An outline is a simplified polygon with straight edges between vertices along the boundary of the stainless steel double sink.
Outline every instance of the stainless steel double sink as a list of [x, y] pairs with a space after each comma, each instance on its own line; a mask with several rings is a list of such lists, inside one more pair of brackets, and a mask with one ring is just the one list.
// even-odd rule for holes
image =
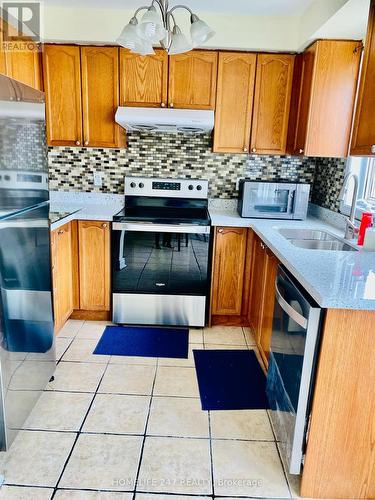
[[292, 244], [297, 247], [308, 249], [317, 250], [346, 251], [357, 251], [357, 248], [349, 244], [344, 240], [326, 231], [322, 230], [297, 228], [281, 228], [277, 231]]

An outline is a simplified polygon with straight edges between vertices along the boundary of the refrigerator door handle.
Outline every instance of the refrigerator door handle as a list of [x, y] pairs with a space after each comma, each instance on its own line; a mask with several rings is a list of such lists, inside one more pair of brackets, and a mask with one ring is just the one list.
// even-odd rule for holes
[[306, 318], [293, 308], [283, 297], [278, 287], [278, 277], [275, 281], [275, 286], [276, 300], [280, 306], [288, 316], [300, 326], [306, 330], [308, 325], [308, 319]]

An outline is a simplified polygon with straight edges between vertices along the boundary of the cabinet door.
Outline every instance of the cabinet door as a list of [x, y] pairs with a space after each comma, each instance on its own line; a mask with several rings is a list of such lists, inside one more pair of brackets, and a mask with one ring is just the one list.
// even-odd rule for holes
[[19, 50], [7, 51], [5, 54], [5, 62], [8, 76], [34, 88], [39, 90], [43, 90], [41, 74], [41, 57], [40, 53], [37, 49], [37, 46], [33, 44], [36, 50]]
[[6, 74], [5, 51], [4, 53], [3, 46], [3, 21], [0, 16], [0, 74]]
[[163, 107], [167, 105], [168, 65], [168, 56], [165, 50], [159, 49], [155, 49], [155, 55], [141, 56], [130, 52], [129, 50], [120, 48], [120, 93], [121, 105], [130, 106], [153, 107]]
[[268, 154], [285, 154], [287, 138], [289, 112], [293, 73], [294, 55], [272, 54], [259, 54], [257, 60], [254, 108], [251, 138], [251, 149], [253, 153]]
[[72, 237], [71, 224], [68, 223], [53, 232], [51, 244], [52, 246], [52, 264], [54, 296], [55, 320], [55, 329], [59, 330], [64, 324], [73, 312], [73, 278], [72, 274], [73, 270]]
[[[349, 143], [357, 84], [361, 51], [361, 43], [356, 41], [347, 41], [323, 40], [317, 42], [313, 87], [312, 91], [305, 149], [305, 155], [309, 156], [332, 157], [346, 157], [348, 153]], [[375, 98], [372, 96], [373, 104], [375, 104]]]
[[83, 116], [84, 140], [84, 145], [94, 147], [119, 147], [125, 143], [123, 141], [124, 135], [122, 131], [115, 121], [115, 114], [119, 104], [119, 49], [115, 47], [81, 47], [82, 86]]
[[242, 298], [246, 250], [247, 232], [247, 228], [219, 228], [216, 230], [214, 264], [213, 274], [212, 307], [212, 315], [240, 315], [242, 307]]
[[180, 108], [203, 109], [213, 110], [215, 107], [217, 68], [218, 53], [214, 51], [204, 51], [197, 50], [182, 54], [170, 56], [169, 61], [169, 83], [168, 102], [170, 107]]
[[254, 240], [253, 253], [253, 262], [251, 278], [251, 290], [249, 314], [249, 322], [253, 329], [255, 338], [258, 345], [260, 344], [261, 330], [263, 309], [264, 293], [267, 258], [265, 247], [259, 238], [255, 236]]
[[370, 12], [367, 35], [366, 39], [364, 56], [361, 73], [361, 77], [357, 103], [357, 106], [350, 153], [353, 155], [361, 155], [366, 156], [371, 155], [375, 155], [375, 65], [375, 1], [371, 2]]
[[80, 281], [80, 306], [81, 310], [104, 311], [108, 311], [110, 307], [110, 253], [109, 224], [101, 221], [79, 221], [78, 225], [79, 239], [79, 259]]
[[262, 357], [266, 365], [268, 365], [268, 361], [270, 350], [272, 331], [273, 317], [275, 298], [275, 283], [278, 265], [278, 259], [267, 249], [265, 252], [265, 261], [264, 265], [265, 269], [264, 279], [262, 307], [259, 337], [259, 346]]
[[78, 146], [82, 145], [82, 113], [81, 90], [80, 50], [79, 46], [50, 45], [45, 45], [43, 52], [43, 61], [44, 87], [46, 95], [46, 106], [47, 140], [49, 145], [63, 145]]
[[251, 122], [252, 116], [256, 62], [256, 54], [233, 52], [221, 52], [219, 54], [216, 111], [215, 116], [214, 143], [213, 152], [241, 153], [248, 152], [249, 148]]

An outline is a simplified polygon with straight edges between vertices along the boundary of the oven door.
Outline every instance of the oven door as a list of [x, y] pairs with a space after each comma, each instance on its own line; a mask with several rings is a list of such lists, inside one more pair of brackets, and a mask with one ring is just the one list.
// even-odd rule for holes
[[294, 207], [296, 192], [296, 184], [283, 183], [247, 182], [244, 187], [242, 217], [270, 218], [275, 219], [289, 219], [293, 218]]
[[114, 323], [205, 326], [206, 308], [209, 285], [210, 226], [188, 225], [168, 225], [128, 222], [130, 223], [114, 223], [112, 227], [112, 280], [113, 302], [113, 319]]

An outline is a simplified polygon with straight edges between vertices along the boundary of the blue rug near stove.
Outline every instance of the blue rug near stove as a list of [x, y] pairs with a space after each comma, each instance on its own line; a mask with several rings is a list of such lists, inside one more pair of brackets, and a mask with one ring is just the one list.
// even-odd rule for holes
[[268, 405], [266, 395], [266, 378], [254, 352], [249, 350], [193, 350], [202, 407], [203, 410], [232, 410], [255, 409], [266, 409]]
[[188, 358], [188, 349], [189, 329], [183, 329], [152, 327], [109, 326], [107, 326], [94, 351], [94, 354], [106, 355], [129, 356], [151, 357], [172, 358]]

